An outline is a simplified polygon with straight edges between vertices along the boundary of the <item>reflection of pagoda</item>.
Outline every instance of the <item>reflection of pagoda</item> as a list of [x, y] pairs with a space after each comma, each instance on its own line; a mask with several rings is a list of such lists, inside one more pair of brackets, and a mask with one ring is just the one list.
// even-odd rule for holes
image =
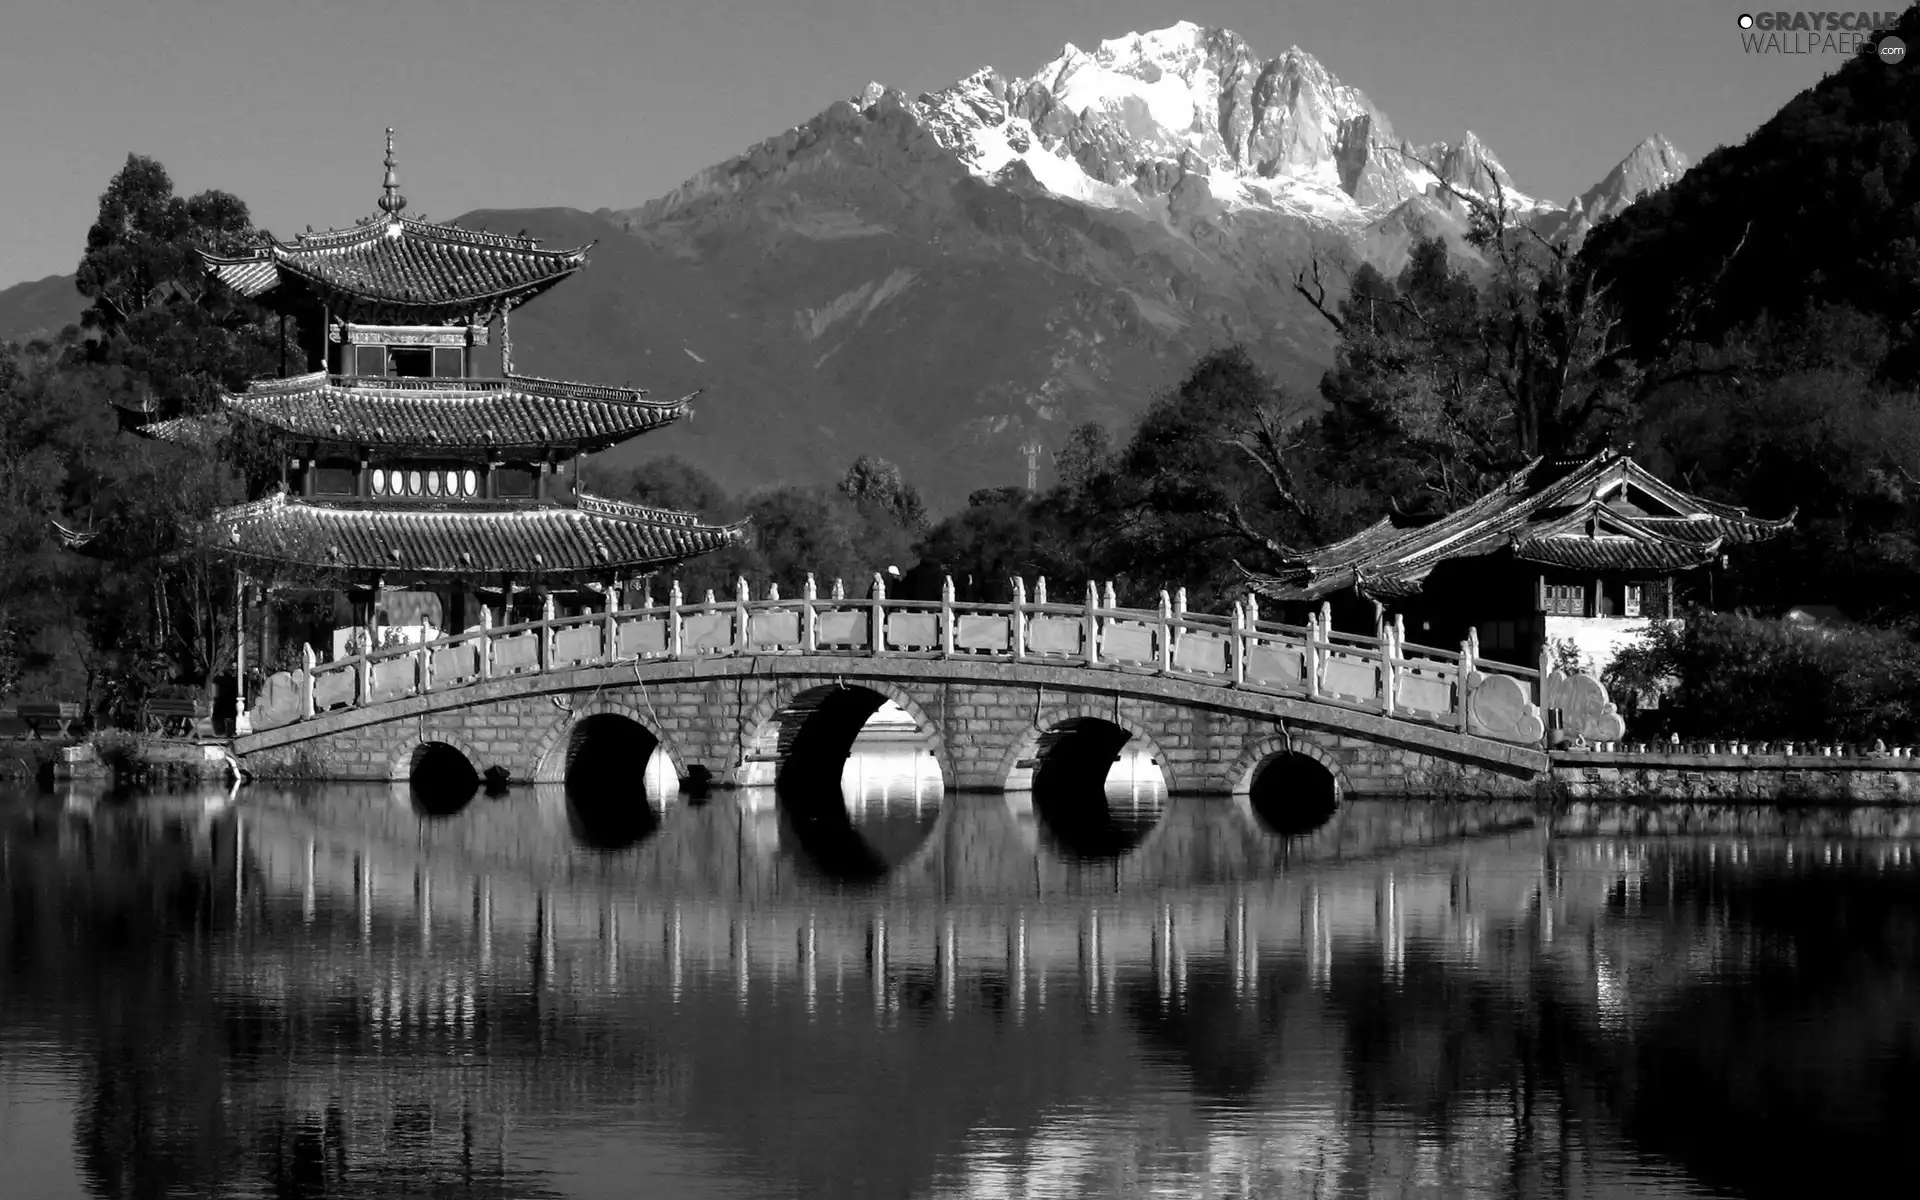
[[740, 540], [742, 528], [704, 525], [691, 515], [591, 497], [578, 488], [581, 456], [610, 447], [686, 415], [691, 397], [669, 402], [649, 400], [644, 391], [557, 381], [513, 374], [508, 313], [583, 267], [587, 249], [543, 250], [533, 238], [473, 231], [403, 215], [389, 130], [384, 187], [377, 214], [345, 229], [271, 242], [238, 257], [203, 256], [211, 275], [281, 315], [307, 349], [306, 373], [253, 383], [210, 415], [149, 422], [139, 432], [166, 440], [207, 444], [231, 433], [248, 433], [276, 447], [280, 486], [263, 499], [215, 513], [201, 531], [204, 544], [271, 577], [320, 574], [351, 585], [367, 608], [355, 627], [378, 625], [381, 590], [423, 585], [442, 599], [440, 626], [458, 629], [478, 621], [472, 600], [497, 600], [507, 618], [517, 596], [580, 596]]

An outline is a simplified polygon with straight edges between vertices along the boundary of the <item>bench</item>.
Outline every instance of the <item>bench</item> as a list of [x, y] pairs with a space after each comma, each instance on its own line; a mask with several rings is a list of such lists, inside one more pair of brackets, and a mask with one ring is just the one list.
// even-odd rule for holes
[[198, 722], [211, 716], [211, 702], [189, 698], [149, 698], [142, 704], [143, 727], [150, 733], [159, 733], [175, 737], [187, 737], [192, 735]]
[[83, 718], [82, 705], [77, 702], [32, 702], [18, 704], [15, 710], [17, 718], [25, 724], [34, 740], [39, 740], [43, 733], [50, 730], [63, 738], [72, 736], [73, 729]]

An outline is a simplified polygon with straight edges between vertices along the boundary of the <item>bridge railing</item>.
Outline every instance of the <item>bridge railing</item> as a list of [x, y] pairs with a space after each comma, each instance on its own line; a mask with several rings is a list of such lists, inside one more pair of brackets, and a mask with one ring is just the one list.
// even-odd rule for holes
[[598, 664], [772, 654], [988, 660], [1168, 677], [1231, 689], [1308, 699], [1397, 719], [1524, 743], [1541, 742], [1544, 671], [1481, 660], [1473, 636], [1457, 650], [1408, 643], [1397, 619], [1369, 636], [1334, 631], [1325, 605], [1302, 626], [1263, 621], [1251, 596], [1225, 615], [1186, 612], [1184, 594], [1162, 594], [1158, 609], [1120, 607], [1111, 583], [1073, 604], [1051, 600], [1041, 579], [1031, 595], [1017, 579], [1011, 603], [958, 602], [948, 580], [939, 601], [892, 599], [877, 575], [866, 597], [849, 597], [838, 581], [829, 596], [817, 596], [811, 576], [800, 596], [751, 599], [743, 579], [731, 598], [686, 602], [676, 582], [665, 603], [624, 607], [610, 590], [604, 611], [556, 616], [551, 596], [538, 619], [495, 627], [485, 612], [478, 628], [425, 641], [378, 648], [322, 664], [307, 650], [304, 670], [273, 677], [252, 713], [254, 729], [270, 728], [334, 711], [450, 691], [492, 680]]

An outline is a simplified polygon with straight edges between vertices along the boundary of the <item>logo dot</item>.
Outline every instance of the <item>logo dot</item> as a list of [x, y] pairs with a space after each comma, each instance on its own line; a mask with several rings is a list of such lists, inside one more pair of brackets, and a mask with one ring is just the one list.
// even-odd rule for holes
[[1744, 30], [1753, 28], [1755, 21], [1752, 15], [1743, 13], [1738, 18], [1738, 27]]
[[1878, 42], [1877, 53], [1881, 61], [1890, 65], [1903, 62], [1906, 51], [1905, 42], [1899, 37], [1889, 35]]

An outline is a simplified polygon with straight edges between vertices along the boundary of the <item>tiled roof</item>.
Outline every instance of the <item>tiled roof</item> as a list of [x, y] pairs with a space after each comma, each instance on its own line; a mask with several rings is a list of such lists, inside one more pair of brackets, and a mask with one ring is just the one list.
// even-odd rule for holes
[[1707, 564], [1720, 555], [1721, 541], [1680, 544], [1612, 537], [1603, 538], [1554, 537], [1527, 540], [1513, 545], [1514, 556], [1524, 561], [1571, 569], [1608, 569], [1662, 571], [1684, 570]]
[[446, 578], [511, 574], [525, 578], [545, 574], [607, 575], [668, 565], [743, 540], [745, 525], [708, 526], [689, 514], [582, 496], [576, 506], [455, 505], [402, 510], [351, 504], [330, 505], [276, 496], [215, 513], [198, 529], [200, 541], [209, 548], [247, 559], [312, 567]]
[[1718, 556], [1722, 544], [1748, 544], [1774, 537], [1791, 525], [1793, 515], [1777, 521], [1752, 517], [1743, 509], [1700, 499], [1660, 481], [1624, 455], [1608, 451], [1580, 464], [1535, 460], [1489, 494], [1436, 521], [1410, 528], [1384, 520], [1342, 541], [1302, 554], [1270, 576], [1245, 572], [1249, 586], [1264, 595], [1285, 600], [1312, 600], [1349, 587], [1381, 599], [1416, 591], [1439, 562], [1509, 550], [1532, 562], [1573, 567], [1674, 570], [1697, 566]]
[[403, 218], [381, 217], [354, 228], [301, 236], [292, 242], [273, 241], [246, 255], [225, 257], [202, 254], [208, 271], [245, 296], [260, 297], [292, 277], [324, 293], [400, 307], [483, 310], [504, 299], [524, 300], [572, 273], [585, 263], [587, 247], [568, 250], [545, 250], [532, 238], [494, 234]]
[[685, 416], [695, 393], [674, 401], [651, 401], [642, 390], [610, 388], [516, 376], [493, 380], [455, 379], [367, 379], [318, 374], [254, 385], [244, 392], [224, 398], [230, 411], [295, 438], [354, 442], [396, 449], [530, 452], [561, 444], [582, 452], [603, 449]]
[[535, 453], [557, 446], [584, 453], [605, 449], [685, 416], [699, 391], [673, 401], [649, 401], [644, 390], [612, 388], [518, 376], [495, 379], [368, 379], [315, 373], [289, 379], [257, 382], [244, 392], [223, 397], [226, 411], [199, 417], [171, 418], [134, 427], [143, 436], [183, 444], [211, 446], [227, 432], [232, 414], [292, 438], [438, 453]]

